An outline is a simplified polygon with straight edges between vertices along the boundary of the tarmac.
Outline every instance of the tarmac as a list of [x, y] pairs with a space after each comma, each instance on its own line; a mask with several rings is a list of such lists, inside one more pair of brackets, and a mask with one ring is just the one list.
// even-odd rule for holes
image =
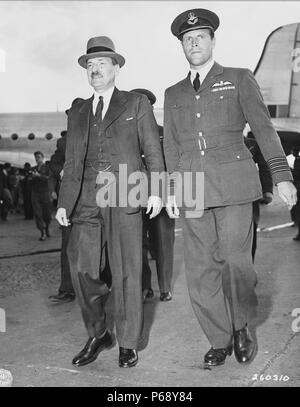
[[[276, 195], [270, 206], [262, 206], [256, 265], [258, 276], [257, 294], [258, 300], [257, 315], [251, 323], [251, 329], [257, 337], [259, 347], [257, 355], [253, 362], [247, 365], [239, 365], [232, 354], [223, 366], [207, 369], [203, 364], [203, 356], [210, 347], [192, 311], [186, 285], [184, 269], [181, 225], [179, 220], [176, 225], [173, 289], [173, 300], [166, 303], [160, 302], [154, 261], [150, 261], [155, 298], [144, 305], [145, 324], [139, 350], [139, 362], [135, 368], [121, 370], [118, 366], [118, 346], [101, 353], [95, 362], [80, 368], [72, 367], [71, 359], [81, 350], [87, 339], [77, 302], [55, 305], [49, 302], [48, 296], [57, 292], [60, 279], [60, 269], [59, 252], [61, 240], [59, 227], [54, 218], [51, 226], [51, 237], [44, 242], [38, 240], [39, 234], [33, 221], [24, 220], [22, 215], [10, 215], [7, 222], [0, 222], [0, 305], [6, 316], [5, 324], [0, 325], [0, 368], [11, 372], [13, 379], [12, 387], [161, 387], [295, 387], [300, 385], [300, 242], [292, 241], [297, 232], [296, 227], [291, 227], [289, 211]], [[113, 308], [111, 300], [108, 305], [108, 325], [113, 328]]]

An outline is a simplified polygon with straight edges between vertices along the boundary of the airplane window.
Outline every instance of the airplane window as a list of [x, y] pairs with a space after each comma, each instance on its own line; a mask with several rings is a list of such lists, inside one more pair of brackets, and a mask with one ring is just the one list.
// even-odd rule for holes
[[29, 133], [28, 136], [29, 141], [30, 140], [34, 140], [35, 136], [34, 133]]
[[45, 137], [47, 140], [51, 140], [53, 137], [52, 133], [47, 133]]
[[13, 140], [17, 140], [18, 138], [18, 134], [14, 133], [11, 135], [11, 137]]

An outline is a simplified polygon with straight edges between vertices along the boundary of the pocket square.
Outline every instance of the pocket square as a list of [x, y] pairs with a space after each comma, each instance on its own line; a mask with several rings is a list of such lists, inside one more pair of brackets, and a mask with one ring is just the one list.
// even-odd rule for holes
[[126, 122], [127, 121], [135, 119], [132, 117], [128, 117], [130, 118], [126, 118]]

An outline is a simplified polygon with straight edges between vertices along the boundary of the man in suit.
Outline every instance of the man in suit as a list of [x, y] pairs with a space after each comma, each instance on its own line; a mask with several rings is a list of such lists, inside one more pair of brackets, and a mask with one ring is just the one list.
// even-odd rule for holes
[[[68, 117], [68, 129], [66, 159], [58, 203], [56, 218], [61, 225], [67, 226], [72, 222], [72, 228], [68, 248], [69, 260], [73, 283], [89, 338], [85, 346], [72, 362], [76, 366], [82, 366], [95, 360], [100, 352], [114, 345], [112, 335], [107, 329], [105, 321], [105, 303], [110, 291], [99, 277], [99, 268], [103, 230], [106, 238], [115, 301], [114, 306], [117, 338], [119, 346], [119, 367], [134, 367], [138, 361], [137, 348], [143, 322], [141, 281], [142, 265], [142, 218], [141, 205], [128, 202], [123, 205], [122, 193], [118, 194], [118, 200], [113, 203], [113, 189], [116, 185], [119, 191], [124, 185], [121, 179], [124, 166], [128, 175], [145, 170], [141, 158], [141, 149], [144, 153], [147, 167], [150, 172], [160, 172], [164, 170], [163, 159], [156, 122], [150, 104], [145, 96], [118, 90], [115, 86], [115, 79], [125, 62], [124, 57], [116, 52], [113, 42], [107, 37], [102, 36], [89, 39], [87, 46], [87, 52], [78, 59], [79, 65], [86, 69], [89, 83], [94, 89], [94, 96], [71, 107]], [[160, 197], [149, 195], [147, 213], [151, 213], [150, 218], [155, 217], [160, 211], [163, 202]], [[108, 188], [108, 194], [112, 200], [108, 206], [101, 195], [105, 184]], [[106, 182], [109, 177], [109, 186]]]
[[[151, 284], [151, 270], [148, 259], [148, 251], [154, 255], [160, 293], [160, 300], [164, 302], [172, 300], [171, 286], [173, 271], [174, 243], [175, 237], [175, 220], [170, 218], [169, 217], [164, 207], [156, 218], [150, 220], [148, 215], [144, 215], [143, 222], [143, 267], [142, 282], [143, 296], [144, 300], [151, 298], [154, 296]], [[155, 95], [147, 89], [139, 88], [131, 91], [132, 92], [138, 93], [146, 95], [152, 107], [152, 109], [156, 101]], [[163, 145], [163, 127], [158, 124], [161, 145]]]
[[32, 168], [32, 171], [29, 177], [32, 187], [32, 204], [36, 226], [40, 231], [41, 235], [39, 239], [41, 241], [45, 241], [46, 237], [50, 237], [50, 233], [49, 228], [51, 221], [51, 216], [52, 206], [50, 196], [49, 186], [48, 182], [50, 175], [50, 170], [47, 164], [44, 163], [44, 154], [40, 151], [35, 151], [34, 155], [37, 165]]
[[[256, 167], [243, 139], [243, 130], [247, 121], [271, 170], [274, 183], [278, 186], [279, 195], [290, 206], [294, 204], [296, 196], [290, 171], [278, 137], [270, 120], [269, 112], [264, 104], [259, 88], [251, 72], [246, 69], [224, 67], [213, 61], [213, 51], [215, 44], [214, 32], [219, 27], [219, 18], [215, 13], [204, 9], [193, 9], [182, 13], [173, 20], [171, 31], [180, 41], [186, 58], [190, 66], [190, 72], [185, 79], [167, 89], [165, 93], [164, 116], [164, 151], [168, 173], [178, 172], [180, 176], [186, 172], [204, 174], [204, 208], [197, 207], [193, 218], [190, 204], [187, 212], [184, 201], [181, 210], [183, 215], [184, 256], [190, 299], [197, 318], [211, 346], [203, 359], [206, 364], [212, 366], [222, 365], [234, 349], [235, 357], [240, 364], [253, 360], [258, 346], [248, 330], [248, 324], [255, 302], [254, 286], [256, 279], [251, 254], [253, 226], [252, 217], [252, 202], [261, 197], [261, 187]], [[175, 196], [172, 192], [168, 198], [167, 209], [171, 217], [179, 217]], [[198, 191], [192, 190], [191, 195]]]

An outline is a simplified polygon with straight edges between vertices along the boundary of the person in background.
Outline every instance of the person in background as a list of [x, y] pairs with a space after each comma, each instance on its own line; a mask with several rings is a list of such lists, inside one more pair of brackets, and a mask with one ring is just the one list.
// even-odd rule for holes
[[253, 228], [252, 255], [253, 263], [255, 259], [255, 255], [257, 247], [257, 229], [260, 217], [260, 204], [264, 204], [267, 205], [271, 203], [273, 199], [273, 182], [271, 173], [269, 167], [264, 158], [256, 141], [252, 132], [248, 132], [247, 136], [244, 140], [247, 147], [251, 153], [254, 160], [258, 167], [260, 180], [263, 194], [262, 198], [253, 202]]
[[24, 165], [23, 172], [23, 177], [20, 181], [21, 189], [22, 189], [23, 201], [23, 206], [25, 219], [28, 220], [33, 219], [33, 212], [31, 195], [32, 193], [32, 187], [30, 179], [29, 179], [32, 172], [32, 169], [30, 163], [26, 162]]
[[11, 164], [9, 163], [5, 163], [0, 169], [0, 184], [1, 190], [0, 201], [1, 217], [2, 221], [7, 221], [7, 217], [9, 212], [9, 210], [13, 208], [13, 199], [10, 191], [9, 184], [9, 176], [11, 169]]
[[[172, 298], [171, 287], [173, 271], [174, 246], [175, 234], [175, 219], [170, 219], [164, 207], [161, 211], [154, 219], [149, 219], [149, 216], [144, 213], [143, 216], [143, 268], [142, 281], [143, 297], [144, 301], [153, 297], [154, 295], [151, 283], [151, 269], [149, 265], [148, 254], [149, 251], [154, 258], [156, 263], [156, 268], [161, 301], [170, 301]], [[146, 95], [152, 107], [152, 109], [156, 101], [156, 97], [151, 91], [141, 88], [131, 90], [131, 92], [138, 93]], [[158, 124], [161, 145], [163, 146], [163, 127]]]
[[[61, 281], [57, 294], [49, 296], [50, 301], [57, 304], [61, 304], [75, 300], [75, 292], [73, 286], [71, 277], [69, 261], [67, 253], [67, 248], [71, 230], [71, 226], [66, 226], [60, 225], [62, 235], [60, 260], [61, 272]], [[60, 133], [61, 137], [57, 140], [56, 149], [53, 155], [51, 156], [49, 166], [51, 173], [49, 181], [50, 194], [53, 200], [57, 200], [58, 198], [61, 181], [63, 174], [63, 168], [65, 161], [66, 141], [67, 133], [66, 129]], [[67, 109], [66, 114], [69, 113]]]
[[298, 233], [297, 234], [293, 239], [293, 240], [298, 241], [300, 241], [300, 162], [299, 147], [295, 147], [292, 149], [292, 153], [295, 158], [293, 167], [292, 171], [294, 180], [294, 184], [297, 190], [297, 201], [296, 203], [291, 210], [291, 217], [295, 225], [298, 229]]
[[41, 234], [39, 241], [44, 241], [46, 237], [50, 237], [49, 226], [51, 222], [51, 215], [52, 205], [50, 197], [48, 182], [50, 174], [50, 170], [48, 166], [44, 163], [44, 154], [40, 151], [35, 151], [34, 155], [37, 165], [33, 167], [29, 179], [31, 183], [32, 189], [32, 204], [36, 225]]

